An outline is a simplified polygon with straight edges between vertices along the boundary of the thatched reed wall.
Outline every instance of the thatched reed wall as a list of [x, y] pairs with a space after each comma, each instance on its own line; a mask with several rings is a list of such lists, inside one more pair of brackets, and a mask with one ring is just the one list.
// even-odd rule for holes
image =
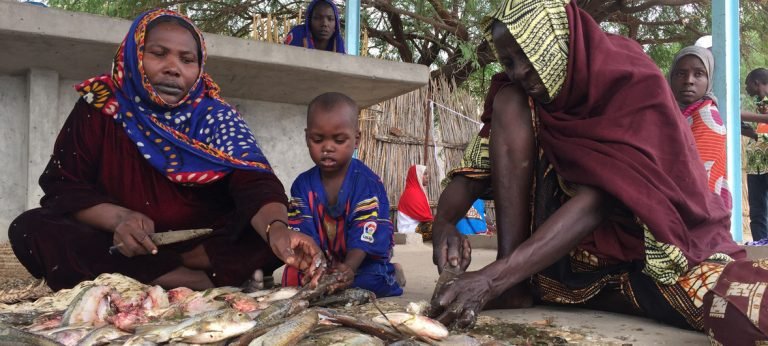
[[479, 117], [481, 112], [481, 104], [467, 92], [456, 88], [453, 84], [445, 80], [435, 80], [428, 86], [374, 106], [363, 111], [360, 118], [362, 136], [358, 156], [381, 177], [387, 190], [390, 203], [395, 207], [404, 188], [408, 168], [414, 164], [426, 164], [429, 178], [427, 192], [431, 204], [436, 205], [441, 191], [440, 182], [448, 171], [459, 164], [466, 144], [480, 129]]

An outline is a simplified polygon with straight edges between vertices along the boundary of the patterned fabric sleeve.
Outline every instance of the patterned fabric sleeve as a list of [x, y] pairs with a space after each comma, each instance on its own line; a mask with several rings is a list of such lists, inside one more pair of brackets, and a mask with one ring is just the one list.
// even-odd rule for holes
[[[440, 183], [445, 187], [455, 175], [461, 175], [473, 179], [490, 179], [490, 163], [489, 148], [490, 134], [484, 127], [467, 145], [462, 159], [459, 166], [448, 172], [445, 179]], [[490, 123], [484, 126], [490, 126]]]
[[350, 206], [351, 210], [348, 216], [347, 224], [349, 228], [346, 232], [346, 243], [347, 251], [354, 249], [360, 249], [372, 256], [383, 258], [389, 258], [393, 242], [393, 225], [389, 218], [389, 204], [381, 182], [371, 180], [353, 200], [355, 204]]

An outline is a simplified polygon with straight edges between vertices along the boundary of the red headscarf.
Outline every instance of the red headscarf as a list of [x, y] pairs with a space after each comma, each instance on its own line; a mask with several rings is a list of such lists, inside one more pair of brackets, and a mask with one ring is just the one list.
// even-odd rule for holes
[[409, 169], [407, 175], [405, 188], [400, 198], [398, 205], [398, 211], [417, 221], [421, 222], [432, 221], [433, 218], [430, 207], [422, 181], [426, 167], [422, 165], [412, 165]]
[[744, 251], [733, 242], [728, 231], [730, 214], [718, 197], [707, 188], [707, 178], [690, 131], [661, 72], [636, 42], [624, 37], [604, 33], [588, 14], [580, 10], [572, 0], [566, 7], [570, 33], [569, 55], [566, 82], [551, 103], [539, 105], [540, 140], [546, 154], [560, 176], [570, 182], [598, 187], [619, 200], [646, 224], [656, 240], [679, 247], [691, 264], [697, 264], [717, 252], [743, 257]]

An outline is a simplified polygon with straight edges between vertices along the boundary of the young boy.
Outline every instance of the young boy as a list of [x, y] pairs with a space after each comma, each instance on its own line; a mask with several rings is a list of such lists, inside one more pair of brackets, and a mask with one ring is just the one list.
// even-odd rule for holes
[[[326, 254], [333, 271], [340, 272], [343, 278], [336, 288], [357, 287], [373, 291], [377, 297], [398, 296], [402, 294], [401, 285], [397, 282], [395, 265], [390, 262], [393, 245], [393, 226], [389, 218], [389, 204], [385, 189], [379, 177], [359, 160], [351, 158], [360, 138], [358, 126], [358, 108], [353, 100], [341, 93], [325, 93], [315, 98], [308, 107], [305, 136], [310, 155], [316, 166], [301, 174], [294, 182], [291, 189], [292, 198], [289, 213], [289, 222], [292, 227], [312, 237]], [[296, 286], [302, 282], [301, 273], [288, 266], [283, 275], [283, 286]]]

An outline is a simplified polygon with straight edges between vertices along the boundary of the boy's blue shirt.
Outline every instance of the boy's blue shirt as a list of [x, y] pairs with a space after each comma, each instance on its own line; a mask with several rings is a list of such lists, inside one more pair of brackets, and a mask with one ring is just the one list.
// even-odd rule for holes
[[393, 225], [389, 218], [389, 203], [385, 189], [379, 177], [361, 161], [353, 158], [348, 168], [335, 205], [330, 206], [321, 178], [320, 169], [316, 166], [298, 176], [291, 187], [291, 202], [289, 208], [289, 222], [292, 227], [312, 237], [332, 261], [343, 261], [349, 249], [360, 249], [368, 254], [365, 261], [374, 261], [389, 262], [393, 243]]

